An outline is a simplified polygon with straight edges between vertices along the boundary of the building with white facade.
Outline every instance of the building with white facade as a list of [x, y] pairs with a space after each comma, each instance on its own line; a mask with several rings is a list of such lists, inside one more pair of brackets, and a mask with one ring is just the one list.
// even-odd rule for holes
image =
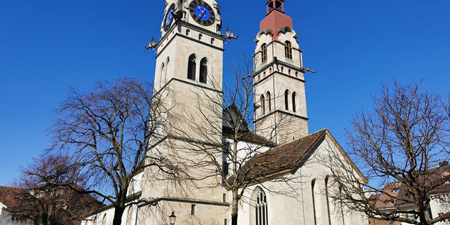
[[[254, 130], [246, 129], [253, 136], [244, 145], [263, 145], [261, 153], [246, 161], [248, 163], [239, 171], [259, 178], [247, 188], [240, 203], [238, 220], [240, 225], [367, 225], [369, 220], [358, 212], [349, 213], [334, 205], [329, 196], [329, 191], [336, 187], [331, 187], [329, 177], [331, 172], [320, 160], [320, 155], [334, 154], [346, 161], [355, 171], [359, 171], [327, 129], [310, 133], [308, 129], [308, 122], [305, 86], [305, 73], [310, 70], [303, 67], [302, 53], [291, 18], [285, 14], [285, 0], [271, 0], [266, 3], [267, 9], [266, 15], [260, 25], [260, 31], [255, 39], [254, 70], [252, 74], [254, 85], [253, 93], [257, 109], [254, 116]], [[215, 0], [166, 0], [161, 32], [162, 36], [158, 43], [152, 44], [148, 47], [157, 49], [155, 76], [155, 93], [166, 95], [166, 101], [174, 116], [192, 115], [198, 121], [205, 117], [195, 117], [195, 112], [203, 109], [197, 105], [199, 96], [209, 96], [200, 100], [205, 101], [212, 97], [221, 98], [223, 82], [223, 60], [224, 42], [233, 36], [221, 34], [222, 23], [219, 6]], [[150, 225], [169, 224], [169, 217], [174, 211], [177, 225], [224, 225], [231, 224], [230, 217], [231, 193], [220, 185], [215, 179], [202, 180], [194, 185], [184, 187], [181, 193], [174, 187], [162, 182], [155, 182], [144, 179], [151, 170], [144, 170], [137, 180], [139, 184], [129, 191], [129, 203], [150, 200], [155, 204], [130, 204], [122, 218], [122, 224], [127, 225], [145, 224]], [[108, 207], [94, 213], [83, 221], [82, 225], [107, 225], [112, 224], [114, 208]], [[221, 119], [208, 122], [217, 126], [222, 132], [212, 133], [209, 138], [227, 140], [226, 128]], [[169, 153], [177, 150], [170, 147], [175, 143], [179, 146], [189, 145], [189, 140], [170, 139], [160, 148]], [[178, 129], [195, 137], [195, 132], [190, 125], [179, 120], [173, 122]], [[222, 107], [214, 111], [204, 109], [203, 113], [211, 113], [210, 118], [222, 113]], [[255, 163], [267, 162], [267, 168], [256, 170]], [[280, 177], [287, 178], [287, 182], [277, 182]], [[283, 120], [288, 126], [277, 126]], [[202, 173], [201, 168], [197, 172]], [[361, 179], [365, 179], [360, 173]]]

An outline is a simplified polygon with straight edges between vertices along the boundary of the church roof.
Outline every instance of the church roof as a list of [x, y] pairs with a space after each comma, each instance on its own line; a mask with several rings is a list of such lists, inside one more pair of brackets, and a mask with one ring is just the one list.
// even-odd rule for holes
[[328, 130], [322, 130], [300, 139], [272, 149], [256, 156], [243, 166], [239, 173], [238, 177], [243, 177], [240, 179], [249, 179], [253, 180], [261, 178], [266, 178], [269, 176], [289, 172], [295, 170], [308, 155], [325, 136]]
[[21, 190], [16, 188], [10, 187], [0, 186], [0, 202], [7, 206], [8, 207], [17, 207], [19, 204], [18, 200], [16, 197], [16, 193], [17, 193]]
[[279, 146], [268, 151], [255, 156], [244, 165], [238, 174], [238, 179], [253, 180], [267, 179], [278, 175], [293, 172], [298, 168], [301, 167], [304, 162], [317, 148], [322, 142], [326, 136], [330, 137], [349, 164], [353, 166], [362, 179], [366, 180], [366, 179], [332, 136], [328, 130], [324, 129], [292, 142]]

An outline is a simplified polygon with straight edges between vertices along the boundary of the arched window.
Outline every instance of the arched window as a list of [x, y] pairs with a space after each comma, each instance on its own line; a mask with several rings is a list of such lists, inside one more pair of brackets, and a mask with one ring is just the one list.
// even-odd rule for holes
[[266, 44], [264, 44], [261, 46], [262, 62], [268, 61], [267, 60], [267, 48]]
[[195, 80], [196, 68], [196, 58], [195, 54], [193, 54], [189, 57], [188, 62], [188, 79], [193, 80]]
[[264, 115], [265, 113], [265, 100], [264, 95], [262, 95], [260, 96], [260, 100], [261, 114]]
[[267, 92], [266, 94], [268, 106], [268, 112], [271, 112], [272, 108], [271, 110], [271, 97], [270, 92]]
[[253, 224], [260, 225], [268, 225], [268, 203], [266, 193], [259, 187], [255, 189], [253, 194], [252, 195], [252, 201], [253, 201], [255, 205], [255, 209], [254, 213], [255, 223], [251, 223]]
[[190, 32], [190, 30], [188, 28], [186, 31], [186, 36], [189, 36]]
[[102, 225], [106, 225], [107, 223], [107, 217], [106, 213], [105, 213], [102, 220]]
[[289, 110], [289, 92], [287, 89], [285, 92], [285, 110]]
[[289, 59], [292, 59], [292, 46], [290, 42], [288, 41], [286, 41], [285, 44], [285, 57]]
[[207, 83], [207, 76], [208, 72], [207, 63], [208, 63], [206, 58], [203, 58], [200, 63], [200, 82], [203, 83]]
[[133, 212], [133, 208], [130, 206], [128, 209], [128, 211], [126, 221], [126, 225], [130, 225], [134, 224], [132, 222]]
[[328, 175], [325, 179], [325, 184], [326, 200], [327, 207], [328, 221], [329, 225], [333, 224], [331, 222], [331, 214], [329, 198], [329, 177]]
[[161, 71], [160, 76], [162, 79], [165, 75], [165, 70], [166, 68], [165, 65], [164, 61], [161, 65]]
[[315, 184], [316, 180], [312, 180], [311, 185], [311, 193], [312, 197], [313, 211], [314, 224], [317, 225], [316, 209], [315, 198]]
[[293, 112], [296, 112], [296, 95], [297, 95], [295, 91], [292, 95], [292, 108]]
[[164, 77], [165, 75], [166, 77], [169, 69], [170, 57], [168, 57], [166, 61], [166, 65]]

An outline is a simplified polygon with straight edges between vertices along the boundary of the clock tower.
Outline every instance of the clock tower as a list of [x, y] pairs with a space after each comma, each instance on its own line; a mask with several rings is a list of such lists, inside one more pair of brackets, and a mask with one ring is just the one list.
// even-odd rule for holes
[[[145, 217], [152, 218], [159, 218], [157, 222], [144, 224], [165, 224], [166, 215], [170, 215], [172, 211], [177, 212], [178, 224], [184, 225], [193, 224], [222, 224], [227, 216], [218, 212], [226, 212], [228, 205], [223, 200], [225, 191], [218, 183], [216, 177], [206, 177], [212, 173], [207, 168], [192, 164], [196, 163], [201, 155], [195, 153], [195, 143], [212, 143], [212, 140], [222, 141], [222, 134], [218, 132], [212, 134], [207, 137], [201, 136], [194, 127], [214, 126], [214, 130], [222, 130], [222, 106], [210, 104], [211, 101], [222, 102], [223, 65], [224, 43], [227, 37], [221, 34], [222, 23], [220, 13], [220, 7], [215, 0], [166, 0], [164, 4], [165, 8], [161, 26], [161, 37], [158, 43], [152, 41], [149, 46], [156, 54], [156, 64], [154, 86], [154, 95], [159, 97], [168, 111], [167, 118], [162, 118], [160, 131], [168, 138], [157, 146], [157, 151], [173, 162], [183, 162], [184, 171], [195, 178], [181, 183], [165, 179], [155, 179], [158, 172], [148, 170], [143, 173], [154, 177], [143, 182], [142, 197], [146, 199], [159, 200], [157, 208], [148, 206]], [[196, 214], [196, 211], [209, 212], [202, 217]]]
[[[163, 20], [161, 26], [161, 38], [158, 44], [153, 45], [157, 53], [154, 85], [155, 93], [163, 95], [164, 100], [171, 111], [171, 125], [185, 133], [191, 134], [193, 132], [190, 124], [186, 122], [184, 116], [194, 120], [198, 114], [198, 120], [202, 121], [200, 116], [205, 113], [199, 103], [211, 98], [221, 102], [223, 75], [223, 56], [225, 36], [220, 33], [222, 25], [220, 13], [220, 7], [215, 0], [166, 0]], [[217, 113], [205, 108], [215, 117], [221, 113], [221, 109], [217, 108]], [[220, 127], [221, 121], [213, 121]]]
[[284, 144], [308, 135], [308, 122], [306, 105], [304, 73], [309, 70], [303, 68], [302, 57], [302, 51], [299, 47], [298, 36], [293, 28], [292, 19], [285, 14], [285, 9], [284, 0], [271, 0], [266, 3], [267, 9], [267, 14], [260, 24], [260, 30], [255, 40], [257, 44], [253, 57], [254, 61], [254, 90], [256, 107], [255, 114], [255, 132], [273, 141], [277, 144]]

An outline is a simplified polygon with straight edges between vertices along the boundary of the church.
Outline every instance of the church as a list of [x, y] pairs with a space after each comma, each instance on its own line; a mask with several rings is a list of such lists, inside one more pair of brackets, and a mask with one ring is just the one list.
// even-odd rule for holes
[[[238, 181], [250, 180], [239, 187], [238, 220], [239, 225], [369, 225], [368, 219], [360, 213], [342, 209], [331, 200], [330, 193], [337, 190], [330, 180], [331, 171], [323, 162], [323, 156], [341, 157], [363, 181], [365, 178], [327, 129], [309, 132], [305, 88], [305, 73], [312, 71], [303, 67], [302, 54], [292, 20], [285, 12], [285, 0], [270, 0], [266, 3], [267, 9], [265, 18], [260, 22], [260, 30], [256, 35], [253, 59], [253, 71], [249, 76], [251, 80], [252, 126], [246, 123], [238, 124], [239, 132], [247, 134], [236, 144], [230, 123], [243, 116], [240, 106], [232, 105], [225, 109], [221, 107], [225, 93], [223, 89], [223, 54], [225, 42], [235, 37], [229, 30], [223, 35], [220, 8], [216, 0], [166, 0], [164, 15], [161, 27], [161, 38], [158, 42], [152, 41], [148, 48], [156, 51], [156, 62], [154, 86], [155, 95], [164, 96], [164, 102], [172, 114], [165, 119], [171, 120], [171, 126], [161, 130], [169, 137], [158, 147], [170, 157], [174, 157], [191, 162], [203, 159], [194, 148], [224, 143], [241, 149], [248, 148], [251, 154], [235, 155], [242, 162], [237, 169], [227, 153], [213, 154], [222, 170], [207, 166], [193, 168], [190, 172], [205, 178], [177, 185], [163, 179], [155, 179], [154, 171], [147, 169], [137, 176], [129, 191], [129, 205], [122, 218], [122, 225], [226, 225], [231, 224], [233, 199], [234, 194], [226, 184], [229, 178]], [[114, 211], [113, 207], [106, 207], [84, 219], [81, 225], [112, 225]], [[201, 127], [211, 127], [215, 132], [198, 132]], [[219, 104], [198, 104], [211, 101]], [[208, 177], [210, 171], [217, 174]]]

